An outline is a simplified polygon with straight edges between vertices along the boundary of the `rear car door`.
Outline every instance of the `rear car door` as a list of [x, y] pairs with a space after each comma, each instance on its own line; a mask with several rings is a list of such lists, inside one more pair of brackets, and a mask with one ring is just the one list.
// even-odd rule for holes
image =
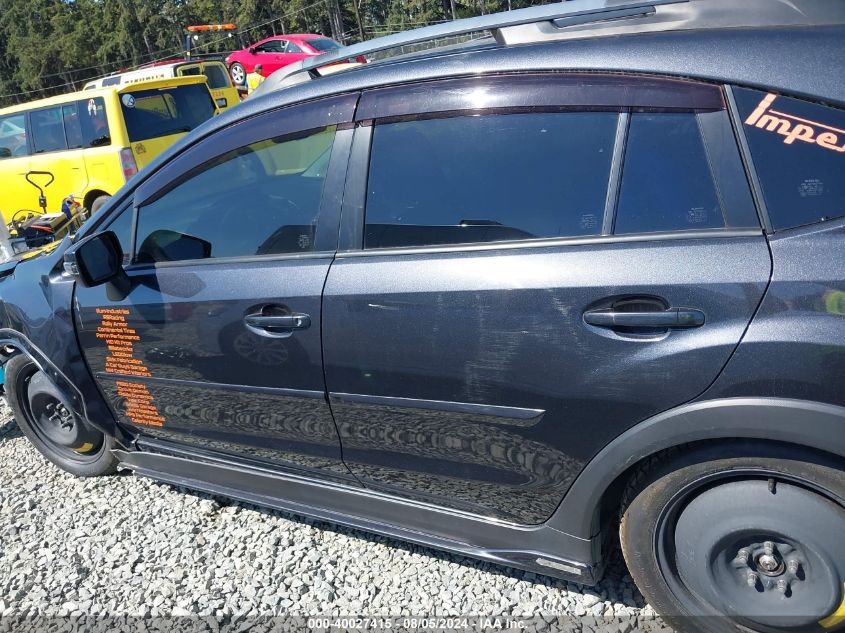
[[341, 248], [328, 276], [323, 307], [325, 377], [347, 464], [364, 484], [392, 494], [507, 521], [536, 525], [549, 517], [584, 464], [610, 440], [639, 421], [697, 397], [715, 379], [737, 345], [762, 296], [770, 275], [770, 262], [720, 87], [666, 79], [556, 74], [464, 79], [367, 91], [361, 97], [341, 229]]
[[[81, 194], [85, 189], [88, 180], [85, 163], [80, 153], [67, 151], [82, 148], [82, 137], [81, 124], [76, 101], [67, 104], [34, 110], [29, 113], [29, 128], [32, 136], [33, 152], [29, 166], [29, 170], [46, 172], [52, 175], [52, 183], [50, 176], [40, 174], [31, 176], [32, 180], [41, 185], [47, 198], [47, 213], [60, 213], [62, 200], [70, 194]], [[34, 187], [30, 187], [30, 209], [38, 210], [38, 190]]]
[[350, 95], [268, 113], [219, 132], [186, 151], [136, 189], [133, 203], [109, 225], [134, 254], [127, 268], [130, 288], [116, 295], [114, 288], [76, 288], [76, 306], [79, 336], [89, 367], [119, 420], [149, 441], [164, 441], [308, 471], [321, 476], [349, 478], [341, 462], [338, 437], [325, 396], [321, 351], [321, 292], [336, 246], [340, 196], [352, 130], [338, 130], [338, 124], [351, 120], [357, 96]]

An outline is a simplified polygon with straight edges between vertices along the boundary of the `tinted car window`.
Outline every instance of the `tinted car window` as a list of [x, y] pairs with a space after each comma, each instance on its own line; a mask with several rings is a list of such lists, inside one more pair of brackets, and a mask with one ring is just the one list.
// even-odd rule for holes
[[64, 133], [61, 111], [61, 107], [53, 107], [30, 112], [30, 124], [33, 143], [35, 153], [41, 153], [67, 149]]
[[317, 51], [333, 51], [342, 47], [335, 41], [328, 38], [312, 38], [304, 41]]
[[76, 103], [73, 103], [62, 106], [62, 112], [68, 147], [71, 149], [75, 149], [83, 147], [82, 131]]
[[497, 241], [599, 234], [601, 227], [618, 114], [569, 112], [460, 117], [380, 124], [374, 130], [367, 198], [365, 247], [372, 248]]
[[0, 159], [23, 156], [28, 154], [25, 126], [25, 114], [21, 113], [0, 118]]
[[314, 239], [323, 185], [335, 131], [330, 129], [307, 137], [293, 140], [267, 140], [232, 151], [216, 159], [150, 204], [139, 209], [137, 236], [136, 261], [144, 263], [179, 260], [308, 252], [314, 250]]
[[104, 102], [100, 96], [83, 101], [76, 102], [81, 118], [81, 124], [83, 139], [83, 143], [85, 147], [97, 147], [111, 144], [110, 134], [106, 116]]
[[696, 116], [692, 113], [633, 113], [631, 118], [625, 154], [615, 225], [615, 233], [633, 233], [721, 228], [726, 225]]
[[205, 84], [194, 84], [165, 89], [144, 90], [122, 93], [120, 97], [122, 109], [130, 142], [135, 142], [178, 133], [189, 132], [214, 115], [215, 107], [208, 89]]
[[777, 230], [816, 222], [824, 218], [845, 217], [845, 111], [805, 101], [749, 89], [735, 89], [734, 93], [754, 164], [762, 189], [772, 227]]
[[204, 73], [207, 77], [208, 85], [211, 89], [220, 89], [229, 87], [229, 78], [224, 66], [220, 64], [204, 64]]
[[280, 53], [284, 52], [286, 41], [282, 40], [272, 40], [256, 47], [255, 51], [261, 53]]
[[301, 53], [302, 51], [300, 47], [292, 41], [288, 41], [285, 51], [287, 53]]

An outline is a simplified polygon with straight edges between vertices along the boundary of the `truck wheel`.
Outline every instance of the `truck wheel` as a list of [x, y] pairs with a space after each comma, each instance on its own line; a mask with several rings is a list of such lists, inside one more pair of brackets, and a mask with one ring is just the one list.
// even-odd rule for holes
[[96, 198], [91, 205], [90, 214], [93, 216], [112, 196], [106, 195], [101, 195]]
[[737, 443], [677, 453], [636, 472], [624, 495], [620, 539], [629, 570], [645, 599], [677, 631], [829, 631], [845, 627], [845, 471], [842, 464], [807, 452], [765, 444]]
[[17, 355], [7, 363], [5, 384], [8, 401], [19, 427], [44, 457], [65, 471], [78, 476], [97, 476], [116, 472], [117, 461], [112, 454], [113, 438], [108, 437], [75, 414], [66, 399], [47, 376], [26, 355]]

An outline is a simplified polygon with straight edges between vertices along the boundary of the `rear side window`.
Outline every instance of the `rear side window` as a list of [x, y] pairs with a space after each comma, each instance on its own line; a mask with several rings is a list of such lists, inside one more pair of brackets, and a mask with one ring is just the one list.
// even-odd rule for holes
[[845, 216], [845, 111], [801, 100], [744, 88], [736, 88], [734, 93], [756, 172], [761, 186], [773, 230], [778, 230], [817, 222], [824, 219]]
[[610, 112], [566, 112], [457, 117], [379, 124], [374, 128], [366, 209], [365, 248], [377, 248], [451, 244], [600, 234], [618, 115]]
[[70, 149], [77, 149], [83, 147], [82, 131], [76, 103], [73, 103], [62, 106], [62, 112], [68, 147]]
[[207, 164], [161, 197], [140, 208], [138, 214], [136, 262], [147, 263], [225, 257], [298, 253], [314, 251], [314, 240], [324, 181], [334, 138], [333, 128], [303, 138], [293, 139], [269, 139], [229, 152]]
[[86, 100], [77, 102], [77, 106], [80, 114], [81, 120], [82, 138], [84, 147], [99, 147], [111, 144], [111, 139], [106, 116], [104, 101], [102, 97], [97, 97]]
[[631, 118], [626, 148], [615, 223], [615, 234], [722, 228], [726, 224], [695, 113], [633, 113]]
[[171, 88], [152, 90], [141, 90], [123, 93], [119, 96], [130, 142], [134, 142], [191, 131], [205, 121], [213, 116], [216, 108], [205, 84], [195, 84]]
[[30, 115], [30, 124], [33, 141], [34, 153], [41, 153], [67, 149], [62, 118], [61, 106], [32, 111]]
[[28, 155], [27, 140], [25, 129], [25, 114], [21, 113], [0, 117], [0, 159], [24, 156]]

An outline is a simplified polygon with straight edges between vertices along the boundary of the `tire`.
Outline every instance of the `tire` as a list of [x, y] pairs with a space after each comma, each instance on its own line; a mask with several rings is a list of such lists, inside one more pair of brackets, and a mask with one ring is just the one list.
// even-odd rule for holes
[[845, 550], [842, 546], [845, 529], [845, 472], [843, 464], [811, 452], [762, 443], [741, 442], [697, 448], [683, 454], [679, 449], [635, 472], [623, 496], [620, 542], [628, 568], [643, 596], [670, 626], [679, 631], [830, 631], [845, 628]]
[[5, 366], [6, 374], [5, 383], [7, 398], [19, 427], [41, 454], [61, 469], [77, 476], [84, 477], [107, 475], [116, 472], [118, 462], [110, 450], [115, 447], [113, 438], [107, 436], [73, 413], [69, 404], [64, 396], [30, 358], [24, 355], [19, 355], [12, 358]]
[[90, 215], [94, 216], [93, 215], [112, 197], [108, 195], [101, 195], [96, 198], [91, 205], [90, 211]]
[[246, 78], [247, 74], [245, 69], [243, 65], [238, 62], [234, 62], [230, 67], [230, 74], [234, 84], [237, 86], [242, 86], [246, 85]]

